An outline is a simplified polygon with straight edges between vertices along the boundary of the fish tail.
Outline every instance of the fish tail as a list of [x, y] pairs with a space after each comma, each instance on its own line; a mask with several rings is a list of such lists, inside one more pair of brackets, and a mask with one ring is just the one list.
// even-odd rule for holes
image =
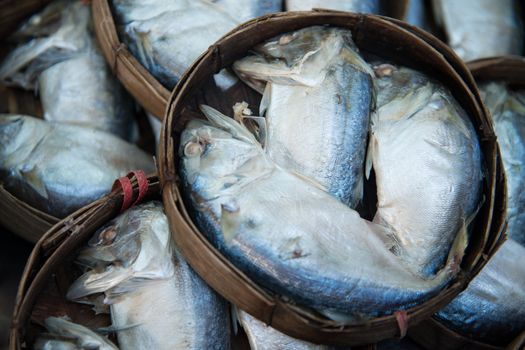
[[445, 284], [449, 282], [451, 278], [457, 274], [460, 270], [460, 265], [464, 255], [466, 248], [468, 244], [468, 233], [467, 229], [468, 225], [468, 220], [465, 220], [461, 226], [454, 240], [452, 245], [444, 267], [439, 271], [433, 279], [433, 281], [436, 286], [440, 286]]

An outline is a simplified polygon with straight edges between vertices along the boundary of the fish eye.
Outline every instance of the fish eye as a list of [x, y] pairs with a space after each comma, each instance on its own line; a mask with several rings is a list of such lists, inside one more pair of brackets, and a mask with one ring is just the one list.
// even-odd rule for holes
[[191, 141], [186, 144], [184, 148], [184, 155], [187, 157], [195, 157], [199, 156], [203, 153], [205, 146], [205, 144], [199, 141]]

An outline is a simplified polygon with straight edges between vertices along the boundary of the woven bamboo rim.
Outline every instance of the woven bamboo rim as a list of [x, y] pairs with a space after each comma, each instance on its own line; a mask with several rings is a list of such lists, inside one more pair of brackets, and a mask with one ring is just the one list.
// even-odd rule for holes
[[[45, 287], [55, 279], [55, 274], [72, 254], [87, 241], [98, 228], [119, 214], [124, 201], [124, 193], [120, 187], [106, 196], [82, 208], [56, 224], [42, 236], [35, 246], [27, 262], [20, 282], [15, 305], [10, 333], [10, 341], [9, 350], [21, 349], [24, 343], [26, 347], [31, 344], [27, 336], [28, 330], [32, 327], [31, 322], [34, 306]], [[139, 203], [155, 199], [160, 199], [159, 184], [157, 177], [152, 175], [147, 178], [147, 190]], [[132, 187], [132, 201], [139, 197], [139, 187], [137, 179], [133, 177], [131, 181]]]
[[[511, 350], [517, 350], [525, 348], [525, 330], [505, 347], [499, 347], [476, 341], [468, 337], [447, 328], [435, 318], [431, 318], [418, 325], [410, 335], [415, 340], [431, 349], [447, 349], [451, 350], [460, 349], [500, 349], [505, 348]], [[497, 80], [504, 81], [512, 85], [525, 87], [525, 58], [518, 56], [496, 56], [467, 62], [467, 66], [470, 70], [474, 78], [478, 81], [486, 81]]]
[[[92, 9], [93, 21], [95, 28], [95, 32], [105, 57], [112, 70], [130, 94], [134, 97], [137, 102], [149, 112], [160, 120], [163, 118], [170, 96], [170, 91], [157, 81], [146, 69], [128, 50], [126, 46], [119, 39], [114, 19], [112, 14], [109, 0], [92, 0]], [[390, 16], [397, 18], [402, 18], [405, 14], [408, 4], [408, 0], [392, 1], [386, 1], [382, 0], [382, 5]], [[225, 37], [232, 33], [230, 31]]]
[[295, 12], [270, 15], [245, 23], [210, 47], [186, 72], [172, 93], [162, 129], [159, 160], [159, 173], [163, 191], [163, 200], [175, 240], [187, 260], [206, 282], [232, 303], [275, 328], [293, 337], [313, 342], [337, 345], [359, 345], [373, 343], [399, 335], [398, 325], [394, 316], [387, 316], [373, 319], [364, 324], [342, 327], [322, 318], [313, 315], [303, 308], [289, 304], [278, 297], [269, 294], [229, 262], [211, 245], [193, 223], [182, 200], [177, 172], [178, 143], [183, 121], [193, 117], [193, 112], [187, 112], [193, 94], [206, 79], [242, 56], [254, 45], [278, 34], [317, 24], [329, 24], [348, 28], [352, 30], [355, 43], [363, 50], [424, 71], [436, 77], [449, 87], [457, 99], [470, 115], [478, 133], [488, 172], [483, 188], [485, 201], [475, 221], [475, 229], [461, 267], [462, 271], [439, 295], [420, 305], [407, 310], [409, 328], [429, 317], [449, 302], [466, 287], [471, 278], [480, 270], [502, 241], [506, 198], [504, 191], [504, 176], [491, 123], [479, 96], [475, 83], [467, 68], [448, 47], [433, 37], [416, 28], [385, 17], [319, 10], [312, 12]]

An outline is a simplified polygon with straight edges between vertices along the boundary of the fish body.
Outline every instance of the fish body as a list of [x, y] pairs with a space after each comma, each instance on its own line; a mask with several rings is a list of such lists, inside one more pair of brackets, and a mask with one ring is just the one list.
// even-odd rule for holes
[[258, 320], [243, 311], [238, 311], [238, 317], [240, 322], [247, 335], [251, 350], [272, 350], [276, 349], [297, 350], [328, 350], [333, 349], [329, 346], [323, 345], [319, 345], [296, 339], [286, 335], [280, 332]]
[[308, 11], [315, 8], [319, 8], [353, 12], [360, 13], [365, 13], [380, 14], [380, 0], [305, 0], [286, 0], [286, 7], [288, 11]]
[[352, 40], [350, 31], [337, 28], [313, 26], [272, 39], [254, 48], [256, 55], [246, 57], [234, 63], [233, 68], [242, 80], [264, 93], [261, 105], [261, 115], [265, 115], [267, 130], [265, 149], [278, 165], [297, 172], [317, 182], [330, 193], [352, 207], [356, 206], [362, 197], [365, 153], [370, 111], [373, 104], [373, 84], [370, 67], [360, 57]]
[[525, 90], [516, 90], [510, 89], [503, 83], [492, 82], [490, 83], [480, 84], [480, 91], [485, 104], [491, 113], [501, 152], [506, 178], [508, 199], [507, 204], [507, 235], [519, 243], [525, 246]]
[[0, 175], [6, 189], [18, 198], [32, 206], [54, 216], [61, 218], [108, 193], [115, 179], [126, 174], [131, 170], [142, 169], [147, 173], [155, 170], [152, 157], [136, 147], [111, 134], [98, 130], [80, 126], [48, 122], [27, 116], [13, 115], [0, 115]]
[[454, 239], [459, 231], [465, 229], [479, 205], [482, 175], [481, 154], [476, 132], [467, 115], [451, 95], [442, 85], [411, 69], [386, 65], [392, 72], [377, 79], [378, 93], [378, 108], [372, 118], [370, 144], [368, 155], [375, 171], [378, 202], [374, 222], [390, 228], [394, 231], [400, 248], [400, 254], [406, 262], [424, 276], [430, 276], [443, 267]]
[[[223, 10], [217, 5], [205, 0], [187, 0], [165, 3], [165, 1], [146, 1], [130, 0], [126, 1], [119, 1], [115, 6], [117, 16], [120, 20], [118, 27], [123, 41], [129, 48], [132, 53], [147, 70], [167, 88], [171, 90], [188, 67], [213, 43], [236, 26], [241, 23], [237, 18]], [[128, 10], [131, 14], [125, 14], [122, 10]], [[140, 9], [145, 9], [144, 13]]]
[[[389, 250], [392, 243], [390, 233], [382, 227], [360, 218], [359, 214], [305, 178], [289, 172], [274, 163], [244, 126], [208, 107], [202, 107], [206, 115], [217, 127], [195, 120], [191, 121], [181, 136], [181, 161], [180, 174], [185, 194], [196, 224], [209, 240], [230, 261], [259, 284], [277, 293], [331, 315], [348, 315], [350, 323], [357, 318], [388, 314], [418, 303], [437, 293], [456, 272], [452, 263], [434, 278], [426, 280], [419, 277]], [[450, 254], [459, 260], [465, 244], [462, 239]]]
[[[10, 54], [0, 68], [0, 77], [11, 84], [39, 91], [45, 120], [83, 125], [112, 133], [126, 140], [131, 140], [136, 136], [137, 128], [134, 120], [133, 105], [131, 100], [108, 67], [100, 49], [90, 30], [90, 8], [79, 2], [69, 2], [59, 1], [51, 5], [27, 23], [21, 32], [37, 33], [41, 35], [23, 43]], [[41, 20], [50, 8], [56, 10], [60, 15], [52, 21]]]
[[525, 257], [525, 248], [510, 238], [504, 243], [481, 271], [470, 283], [468, 288], [464, 291], [449, 304], [435, 315], [439, 320], [449, 327], [457, 331], [480, 341], [491, 343], [497, 345], [507, 345], [525, 329], [525, 268], [523, 264]]
[[96, 233], [90, 242], [88, 247], [79, 253], [79, 261], [88, 266], [103, 266], [103, 270], [97, 269], [90, 270], [73, 283], [68, 292], [67, 297], [72, 300], [96, 293], [105, 293], [105, 302], [110, 305], [112, 323], [112, 327], [116, 329], [120, 349], [229, 349], [230, 334], [229, 330], [230, 324], [227, 303], [205, 284], [186, 262], [172, 241], [167, 220], [160, 202], [153, 201], [135, 207], [126, 211]]
[[523, 28], [518, 1], [512, 0], [502, 0], [498, 1], [486, 0], [433, 0], [434, 11], [437, 19], [445, 31], [449, 44], [462, 59], [466, 61], [487, 57], [505, 55], [521, 55], [523, 50]]
[[268, 14], [282, 11], [282, 0], [248, 0], [241, 2], [237, 0], [212, 0], [212, 2], [216, 4], [224, 10], [234, 15], [239, 21], [243, 22]]
[[89, 349], [108, 350], [119, 350], [112, 342], [89, 329], [79, 324], [74, 323], [65, 319], [56, 317], [48, 317], [44, 322], [49, 334], [43, 337], [39, 337], [34, 345], [34, 349], [39, 350], [65, 350], [74, 349], [85, 350]]

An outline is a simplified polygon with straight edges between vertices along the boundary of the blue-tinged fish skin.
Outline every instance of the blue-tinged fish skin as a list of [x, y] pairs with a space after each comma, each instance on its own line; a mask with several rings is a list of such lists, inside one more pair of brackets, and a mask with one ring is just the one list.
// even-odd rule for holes
[[508, 224], [506, 233], [512, 239], [525, 246], [525, 89], [509, 89], [505, 83], [492, 82], [490, 83], [480, 84], [480, 91], [485, 104], [491, 113], [501, 152], [506, 178], [508, 199], [507, 204], [507, 216]]
[[167, 220], [161, 202], [151, 201], [128, 210], [97, 231], [86, 248], [79, 253], [78, 260], [84, 265], [98, 267], [91, 269], [74, 282], [67, 294], [68, 299], [74, 300], [97, 293], [105, 293], [105, 303], [110, 305], [112, 325], [116, 330], [120, 349], [211, 349], [226, 350], [230, 348], [230, 322], [227, 303], [205, 284], [186, 262], [172, 240]]
[[14, 115], [0, 115], [0, 178], [7, 190], [19, 199], [36, 208], [56, 217], [61, 218], [109, 193], [115, 179], [126, 174], [132, 170], [141, 169], [148, 173], [155, 171], [152, 157], [137, 147], [111, 134], [99, 130], [81, 126], [49, 122], [28, 116]]
[[334, 318], [344, 313], [345, 322], [358, 322], [364, 318], [388, 314], [418, 304], [439, 292], [457, 271], [457, 261], [461, 259], [466, 242], [466, 235], [459, 235], [445, 268], [432, 279], [423, 279], [402, 262], [390, 249], [395, 243], [388, 229], [360, 218], [359, 214], [311, 182], [276, 165], [244, 126], [204, 105], [203, 110], [216, 127], [197, 120], [191, 121], [181, 136], [179, 153], [181, 158], [180, 174], [186, 199], [197, 226], [225, 257], [259, 284], [300, 304], [310, 306]]
[[376, 179], [378, 203], [374, 221], [393, 230], [397, 239], [400, 256], [419, 273], [429, 278], [444, 265], [454, 240], [459, 232], [466, 229], [476, 213], [480, 204], [481, 186], [483, 178], [480, 146], [475, 130], [466, 113], [443, 85], [411, 69], [384, 64], [376, 67], [377, 76], [376, 83], [378, 87], [377, 109], [372, 118], [368, 157], [368, 166], [373, 166]]
[[233, 68], [241, 79], [264, 94], [261, 104], [261, 115], [265, 115], [267, 132], [265, 149], [278, 165], [297, 172], [317, 182], [331, 194], [353, 208], [361, 201], [363, 190], [364, 162], [369, 123], [370, 110], [373, 105], [373, 83], [370, 67], [362, 60], [352, 39], [351, 32], [345, 29], [314, 26], [271, 39], [253, 49], [256, 55], [248, 56], [234, 63]]
[[329, 9], [343, 11], [347, 11], [361, 13], [381, 14], [380, 13], [381, 8], [379, 0], [285, 0], [287, 11], [308, 11], [317, 8]]
[[460, 333], [483, 342], [498, 345], [507, 345], [525, 329], [525, 267], [523, 263], [525, 256], [525, 248], [510, 238], [499, 249], [483, 269], [470, 283], [468, 288], [464, 291], [449, 304], [435, 315], [444, 324]]

